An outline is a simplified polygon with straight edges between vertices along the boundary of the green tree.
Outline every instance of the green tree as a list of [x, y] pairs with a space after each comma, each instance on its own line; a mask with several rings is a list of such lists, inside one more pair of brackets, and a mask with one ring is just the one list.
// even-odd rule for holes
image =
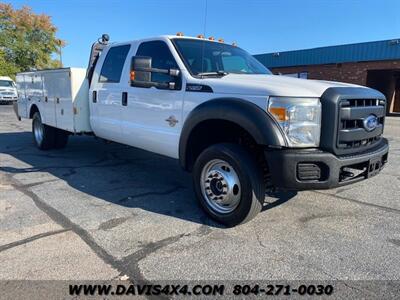
[[5, 75], [14, 77], [17, 72], [38, 69], [60, 67], [61, 65], [60, 61], [54, 58], [66, 43], [56, 37], [57, 28], [52, 24], [50, 16], [43, 14], [38, 15], [32, 12], [31, 8], [25, 6], [20, 9], [15, 9], [9, 4], [0, 3], [0, 75]]

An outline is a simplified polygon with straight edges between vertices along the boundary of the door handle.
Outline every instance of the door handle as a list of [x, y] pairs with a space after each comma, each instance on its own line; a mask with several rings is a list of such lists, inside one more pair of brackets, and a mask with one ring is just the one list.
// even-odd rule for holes
[[122, 106], [127, 106], [128, 98], [128, 93], [126, 92], [122, 92]]
[[95, 103], [97, 102], [97, 91], [93, 91], [92, 98], [92, 102]]

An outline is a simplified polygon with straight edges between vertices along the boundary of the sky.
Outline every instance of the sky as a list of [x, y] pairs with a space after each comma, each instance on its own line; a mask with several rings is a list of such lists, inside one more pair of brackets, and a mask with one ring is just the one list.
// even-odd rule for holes
[[79, 67], [86, 67], [91, 44], [103, 33], [108, 33], [112, 41], [119, 42], [167, 34], [182, 32], [186, 35], [193, 36], [200, 34], [222, 38], [229, 43], [234, 41], [242, 48], [253, 54], [276, 52], [342, 44], [400, 38], [400, 0], [276, 0], [168, 0], [29, 0], [0, 0], [19, 8], [25, 5], [31, 7], [35, 13], [43, 13], [51, 16], [53, 22], [58, 28], [58, 37], [66, 41], [67, 45], [62, 52], [64, 66]]

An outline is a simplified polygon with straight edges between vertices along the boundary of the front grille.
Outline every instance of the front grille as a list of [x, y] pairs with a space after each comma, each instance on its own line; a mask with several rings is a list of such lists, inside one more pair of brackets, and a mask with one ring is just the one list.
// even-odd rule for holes
[[[359, 151], [374, 145], [379, 141], [383, 132], [385, 109], [385, 101], [378, 99], [346, 99], [340, 101], [338, 107], [339, 111], [338, 114], [339, 118], [338, 123], [337, 141], [336, 146], [338, 149], [349, 150], [353, 149]], [[369, 132], [364, 126], [364, 119], [372, 115], [377, 116], [377, 125], [375, 129]]]

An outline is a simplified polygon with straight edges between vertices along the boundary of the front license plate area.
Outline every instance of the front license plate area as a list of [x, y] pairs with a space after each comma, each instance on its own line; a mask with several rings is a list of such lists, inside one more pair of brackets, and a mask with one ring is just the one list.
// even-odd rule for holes
[[379, 158], [375, 158], [370, 160], [369, 162], [367, 176], [369, 178], [374, 176], [378, 174], [380, 171], [382, 167], [382, 160], [380, 156]]

